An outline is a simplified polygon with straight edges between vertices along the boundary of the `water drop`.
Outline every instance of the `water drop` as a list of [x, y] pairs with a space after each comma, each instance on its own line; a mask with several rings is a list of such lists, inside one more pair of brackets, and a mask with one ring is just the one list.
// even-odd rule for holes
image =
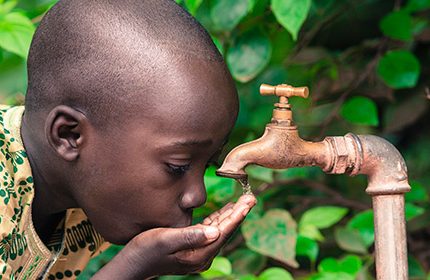
[[249, 183], [247, 178], [243, 178], [241, 179], [237, 179], [237, 180], [241, 185], [243, 190], [243, 194], [250, 195], [254, 194], [252, 192], [251, 185]]

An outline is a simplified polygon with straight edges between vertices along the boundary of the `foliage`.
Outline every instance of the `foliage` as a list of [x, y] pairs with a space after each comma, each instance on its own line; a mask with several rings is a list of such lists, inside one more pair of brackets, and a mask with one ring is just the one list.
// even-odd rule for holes
[[[310, 140], [319, 140], [326, 135], [342, 135], [348, 132], [381, 135], [397, 146], [407, 161], [412, 190], [406, 197], [406, 213], [408, 224], [410, 279], [429, 279], [430, 259], [428, 253], [430, 234], [429, 227], [430, 149], [429, 116], [430, 52], [430, 0], [387, 1], [377, 0], [355, 1], [313, 0], [176, 0], [207, 28], [225, 58], [235, 80], [240, 95], [241, 109], [236, 127], [227, 146], [226, 151], [239, 144], [259, 137], [270, 118], [275, 99], [258, 95], [258, 88], [261, 83], [277, 84], [286, 83], [296, 86], [310, 86], [311, 99], [292, 98], [294, 117], [303, 138]], [[247, 218], [242, 227], [214, 261], [208, 272], [192, 276], [163, 277], [163, 279], [306, 279], [373, 279], [374, 269], [373, 244], [374, 240], [373, 217], [370, 198], [365, 194], [366, 179], [362, 177], [328, 176], [317, 168], [300, 168], [274, 171], [258, 167], [250, 167], [248, 171], [253, 188], [259, 202]], [[20, 103], [26, 88], [25, 60], [34, 28], [54, 0], [31, 0], [9, 1], [0, 0], [0, 93], [4, 103]], [[215, 177], [215, 167], [210, 167], [205, 175], [208, 197], [207, 205], [195, 211], [195, 222], [240, 195], [240, 189], [234, 181]], [[113, 256], [120, 248], [114, 247], [91, 262], [81, 278], [86, 279]]]

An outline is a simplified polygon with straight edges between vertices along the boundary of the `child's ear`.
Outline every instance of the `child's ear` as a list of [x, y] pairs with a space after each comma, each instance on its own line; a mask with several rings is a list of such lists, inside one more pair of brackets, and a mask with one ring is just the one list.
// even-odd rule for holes
[[84, 131], [86, 126], [89, 124], [88, 120], [84, 114], [77, 110], [68, 106], [60, 105], [51, 110], [45, 122], [45, 134], [48, 141], [51, 146], [57, 153], [60, 157], [67, 161], [73, 161], [78, 158], [85, 139]]

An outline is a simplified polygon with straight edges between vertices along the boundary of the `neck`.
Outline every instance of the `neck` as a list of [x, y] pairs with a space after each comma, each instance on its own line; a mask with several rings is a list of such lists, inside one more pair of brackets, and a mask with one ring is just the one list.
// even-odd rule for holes
[[[58, 171], [58, 166], [46, 150], [34, 130], [28, 124], [28, 122], [24, 114], [21, 129], [21, 135], [30, 164], [34, 183], [34, 197], [32, 205], [32, 217], [35, 228], [41, 239], [45, 242], [50, 236], [55, 229], [66, 209], [76, 207], [71, 198], [67, 194], [67, 180], [59, 180], [61, 172], [53, 172], [53, 170]], [[63, 183], [57, 183], [60, 181]]]

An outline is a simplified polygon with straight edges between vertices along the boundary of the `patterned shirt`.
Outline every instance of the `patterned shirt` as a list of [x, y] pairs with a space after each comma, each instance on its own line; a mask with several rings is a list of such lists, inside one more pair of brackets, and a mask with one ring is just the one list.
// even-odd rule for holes
[[65, 216], [48, 242], [46, 246], [40, 239], [36, 232], [32, 222], [31, 207], [34, 196], [34, 187], [30, 164], [20, 135], [21, 120], [24, 112], [24, 106], [12, 107], [0, 105], [0, 251], [0, 280], [9, 279], [75, 279], [85, 267], [90, 259], [98, 254], [109, 246], [94, 229], [87, 217], [81, 209], [67, 209]]

